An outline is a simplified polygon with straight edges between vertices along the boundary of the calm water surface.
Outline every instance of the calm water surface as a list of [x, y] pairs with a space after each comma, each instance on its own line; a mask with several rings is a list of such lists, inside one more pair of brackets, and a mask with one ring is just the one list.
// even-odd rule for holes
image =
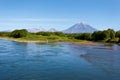
[[0, 80], [120, 80], [120, 46], [116, 45], [96, 46], [80, 46], [69, 43], [51, 43], [45, 44], [25, 43], [20, 43], [12, 41], [4, 40], [0, 39]]

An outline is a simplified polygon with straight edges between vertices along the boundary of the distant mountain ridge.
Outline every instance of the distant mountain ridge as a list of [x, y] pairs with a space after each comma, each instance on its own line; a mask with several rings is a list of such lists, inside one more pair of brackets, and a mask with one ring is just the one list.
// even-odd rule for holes
[[[60, 32], [68, 33], [94, 33], [92, 32], [96, 31], [98, 30], [89, 25], [85, 23], [81, 22], [82, 23], [78, 23], [65, 30], [64, 30]], [[39, 27], [41, 28], [37, 28], [27, 29], [29, 33], [30, 32], [35, 33], [44, 31], [45, 32], [59, 32], [59, 31], [54, 28], [51, 28], [47, 30], [43, 29], [45, 28]]]
[[65, 33], [94, 33], [92, 32], [96, 31], [98, 30], [89, 25], [85, 23], [81, 22], [82, 23], [78, 23], [63, 31]]
[[30, 29], [27, 29], [29, 33], [30, 32], [34, 33], [41, 32], [58, 32], [55, 28], [51, 28], [48, 30], [43, 29], [45, 28], [34, 28]]
[[30, 32], [35, 33], [45, 31], [47, 31], [43, 28], [33, 28], [31, 29], [27, 29], [29, 33]]

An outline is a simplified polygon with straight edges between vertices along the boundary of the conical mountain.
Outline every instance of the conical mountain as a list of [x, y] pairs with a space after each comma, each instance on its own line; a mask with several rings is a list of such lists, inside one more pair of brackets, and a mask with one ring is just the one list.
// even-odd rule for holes
[[98, 30], [89, 25], [81, 22], [82, 23], [78, 23], [63, 31], [65, 33], [94, 33], [92, 32], [96, 31]]

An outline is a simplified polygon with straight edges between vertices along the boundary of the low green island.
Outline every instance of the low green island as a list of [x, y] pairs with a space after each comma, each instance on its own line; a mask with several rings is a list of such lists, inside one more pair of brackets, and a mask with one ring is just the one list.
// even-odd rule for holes
[[113, 29], [109, 29], [101, 31], [96, 31], [93, 33], [71, 33], [71, 34], [60, 32], [41, 32], [33, 33], [29, 32], [25, 29], [20, 29], [22, 30], [15, 30], [11, 32], [0, 32], [0, 38], [11, 40], [21, 42], [72, 42], [76, 44], [94, 45], [101, 45], [96, 42], [100, 42], [114, 43], [118, 43], [119, 45], [120, 41], [120, 30], [118, 31], [114, 31]]

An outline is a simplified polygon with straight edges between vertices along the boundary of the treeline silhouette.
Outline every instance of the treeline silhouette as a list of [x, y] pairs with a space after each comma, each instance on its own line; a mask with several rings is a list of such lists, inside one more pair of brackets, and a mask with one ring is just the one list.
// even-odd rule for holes
[[96, 41], [104, 42], [119, 43], [120, 41], [120, 30], [118, 31], [114, 31], [113, 29], [109, 29], [101, 31], [96, 31], [93, 33], [75, 33], [71, 34], [60, 32], [43, 32], [31, 33], [29, 32], [25, 29], [20, 29], [22, 30], [15, 30], [11, 32], [0, 32], [0, 36], [2, 37], [6, 37], [21, 38], [29, 36], [27, 35], [31, 35], [42, 36], [40, 37], [45, 36], [52, 36], [65, 37], [71, 39], [83, 40]]
[[94, 41], [107, 42], [117, 43], [120, 42], [120, 30], [115, 32], [113, 29], [109, 29], [107, 30], [100, 31], [96, 31], [93, 33], [87, 33], [73, 34], [68, 34], [68, 37], [77, 39], [86, 40]]

